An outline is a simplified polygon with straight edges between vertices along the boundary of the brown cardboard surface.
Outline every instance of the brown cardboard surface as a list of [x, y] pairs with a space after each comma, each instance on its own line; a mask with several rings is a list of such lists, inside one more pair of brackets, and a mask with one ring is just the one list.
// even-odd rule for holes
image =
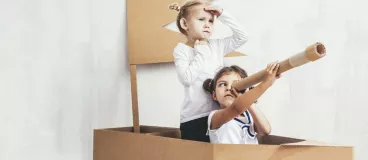
[[306, 159], [320, 160], [330, 159], [337, 160], [353, 160], [353, 147], [347, 146], [333, 146], [318, 142], [294, 138], [271, 135], [260, 138], [260, 145], [230, 144], [215, 144], [200, 142], [185, 140], [180, 139], [180, 132], [178, 128], [161, 127], [153, 126], [140, 126], [140, 130], [148, 133], [137, 133], [133, 132], [133, 127], [110, 128], [102, 129], [96, 129], [94, 132], [94, 160], [142, 160], [146, 159], [153, 160], [231, 160], [247, 159], [268, 160], [277, 160], [281, 159], [292, 160], [308, 160]]
[[167, 131], [161, 132], [147, 133], [149, 135], [159, 136], [163, 137], [174, 138], [179, 138], [180, 140], [181, 136], [181, 132], [178, 130], [176, 131]]
[[246, 54], [239, 52], [233, 51], [235, 52], [231, 52], [225, 55], [225, 57], [233, 57], [246, 56]]
[[133, 121], [134, 131], [136, 132], [140, 132], [139, 127], [139, 116], [138, 101], [137, 84], [136, 69], [136, 65], [130, 65], [130, 72], [131, 86], [131, 90], [132, 108]]
[[305, 140], [307, 141], [304, 141], [292, 143], [281, 144], [281, 145], [286, 146], [337, 146], [335, 145], [334, 145], [323, 142], [309, 140]]
[[109, 130], [113, 131], [128, 132], [134, 132], [134, 127], [120, 127], [116, 128], [108, 128], [102, 129], [104, 128], [100, 129], [95, 129], [98, 130]]
[[173, 60], [172, 52], [177, 43], [184, 38], [179, 34], [162, 27], [169, 22], [174, 21], [177, 13], [168, 9], [168, 5], [176, 1], [172, 0], [161, 0], [157, 1], [151, 0], [127, 0], [128, 43], [129, 63], [132, 64], [160, 63], [161, 62], [172, 62]]
[[348, 160], [352, 160], [352, 148], [346, 147], [330, 147], [322, 146], [324, 147], [316, 146], [291, 146], [269, 145], [245, 145], [223, 144], [215, 144], [214, 147], [214, 154], [215, 160], [238, 160], [244, 157], [244, 159], [265, 160], [281, 160], [279, 159], [288, 160]]
[[[139, 127], [140, 133], [153, 133], [158, 132], [175, 131], [180, 131], [180, 129], [176, 128], [165, 127], [151, 126], [150, 126], [141, 125], [137, 127]], [[116, 127], [118, 128], [113, 128], [97, 129], [98, 130], [109, 130], [113, 131], [128, 132], [132, 132], [134, 131], [134, 127]]]
[[287, 137], [272, 135], [266, 135], [268, 136], [264, 136], [260, 138], [259, 139], [259, 143], [261, 144], [278, 145], [288, 143], [295, 143], [304, 141], [306, 140], [300, 139], [295, 138]]
[[267, 135], [269, 136], [265, 136], [259, 139], [259, 143], [262, 144], [278, 145], [289, 146], [338, 146], [336, 145], [330, 144], [323, 142], [315, 141], [311, 140], [307, 140], [295, 138], [278, 136], [274, 135]]
[[[176, 20], [178, 12], [174, 11], [168, 9], [168, 6], [173, 3], [177, 2], [181, 3], [183, 0], [127, 0], [127, 17], [128, 27], [127, 25], [128, 33], [128, 42], [129, 64], [141, 64], [156, 63], [173, 62], [173, 50], [177, 43], [181, 41], [185, 40], [185, 37], [179, 33], [164, 28], [165, 25], [171, 22]], [[238, 52], [233, 52], [226, 55], [226, 57], [241, 56], [245, 55]]]
[[206, 143], [187, 141], [175, 138], [170, 138], [151, 135], [139, 133], [118, 131], [111, 130], [105, 129], [100, 130], [95, 130], [94, 135], [94, 160], [213, 160], [213, 153], [212, 155], [213, 148], [210, 143]]

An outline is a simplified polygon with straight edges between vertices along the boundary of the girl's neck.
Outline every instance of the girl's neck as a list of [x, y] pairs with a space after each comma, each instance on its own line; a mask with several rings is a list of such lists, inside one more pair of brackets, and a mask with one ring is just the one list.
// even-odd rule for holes
[[[190, 47], [194, 48], [195, 43], [197, 39], [187, 37], [187, 42], [185, 44]], [[202, 39], [202, 41], [204, 40], [206, 39]]]
[[190, 47], [194, 48], [195, 41], [193, 40], [189, 40], [188, 38], [188, 40], [185, 44]]
[[[240, 114], [234, 118], [243, 119], [245, 117], [244, 113], [243, 113], [241, 114]], [[221, 109], [225, 109], [227, 107], [221, 106], [220, 105]], [[230, 107], [230, 106], [229, 105], [229, 107]]]

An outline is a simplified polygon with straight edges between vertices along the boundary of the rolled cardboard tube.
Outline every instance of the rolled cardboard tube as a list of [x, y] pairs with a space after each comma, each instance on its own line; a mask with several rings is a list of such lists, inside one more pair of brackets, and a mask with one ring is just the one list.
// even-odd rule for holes
[[[326, 54], [326, 49], [324, 45], [321, 43], [317, 42], [309, 46], [303, 51], [296, 54], [284, 60], [279, 63], [280, 64], [278, 72], [278, 74], [282, 73], [305, 64], [319, 59], [325, 56]], [[232, 87], [239, 91], [249, 88], [249, 87], [259, 83], [263, 81], [267, 73], [266, 74], [266, 69], [264, 69], [254, 74], [235, 83], [233, 83]]]

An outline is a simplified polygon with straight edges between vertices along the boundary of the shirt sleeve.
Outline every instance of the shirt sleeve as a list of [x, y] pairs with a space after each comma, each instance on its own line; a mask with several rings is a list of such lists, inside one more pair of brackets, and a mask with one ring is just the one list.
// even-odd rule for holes
[[225, 10], [223, 10], [222, 14], [217, 18], [226, 25], [229, 26], [233, 33], [233, 35], [228, 37], [225, 37], [222, 41], [222, 42], [224, 46], [224, 55], [228, 53], [233, 51], [238, 48], [244, 44], [248, 41], [248, 36], [240, 22], [237, 21], [230, 13]]
[[212, 111], [209, 115], [208, 118], [207, 122], [208, 121], [207, 131], [206, 135], [210, 135], [210, 133], [212, 137], [213, 135], [213, 133], [214, 135], [217, 129], [213, 129], [213, 130], [210, 129], [212, 118], [214, 114], [217, 110]]
[[174, 61], [179, 80], [182, 84], [186, 86], [190, 86], [196, 79], [198, 76], [200, 72], [199, 71], [203, 70], [205, 66], [205, 62], [208, 56], [210, 56], [210, 49], [208, 45], [195, 45], [194, 48], [195, 53], [195, 57], [191, 60], [188, 54], [183, 48], [176, 48], [174, 51]]

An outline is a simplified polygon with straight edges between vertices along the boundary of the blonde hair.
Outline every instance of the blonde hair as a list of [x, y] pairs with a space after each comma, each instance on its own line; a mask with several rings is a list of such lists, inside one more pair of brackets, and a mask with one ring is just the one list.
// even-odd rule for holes
[[174, 3], [169, 6], [169, 9], [179, 11], [179, 12], [176, 19], [176, 24], [179, 29], [179, 30], [182, 34], [187, 35], [186, 30], [181, 27], [180, 22], [181, 18], [188, 18], [188, 17], [190, 14], [190, 10], [195, 6], [205, 4], [209, 4], [209, 2], [205, 0], [189, 0], [191, 1], [187, 1], [183, 6], [179, 6], [179, 4], [178, 3]]

